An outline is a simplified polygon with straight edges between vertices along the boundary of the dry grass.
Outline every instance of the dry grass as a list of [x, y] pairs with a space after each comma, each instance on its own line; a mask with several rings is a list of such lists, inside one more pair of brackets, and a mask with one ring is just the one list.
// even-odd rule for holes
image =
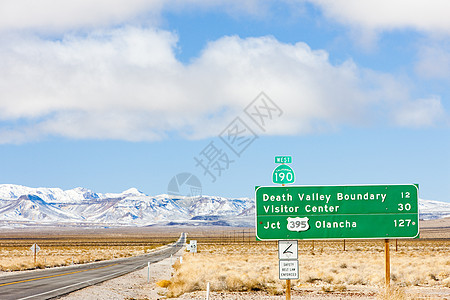
[[[278, 261], [276, 243], [267, 243], [262, 242], [250, 244], [230, 244], [226, 245], [208, 244], [199, 244], [199, 253], [195, 254], [185, 253], [182, 265], [178, 261], [174, 266], [175, 272], [168, 287], [168, 297], [174, 297], [189, 292], [206, 289], [206, 283], [210, 283], [212, 291], [253, 291], [262, 290], [272, 294], [279, 294], [283, 289], [284, 281], [278, 280]], [[353, 286], [365, 286], [382, 287], [384, 283], [384, 262], [383, 243], [379, 241], [354, 241], [346, 243], [346, 251], [343, 251], [343, 241], [316, 241], [312, 251], [312, 242], [299, 242], [299, 259], [300, 279], [292, 281], [293, 290], [308, 287], [321, 287], [324, 292], [342, 292]], [[394, 289], [384, 299], [402, 299], [402, 290], [398, 287], [409, 286], [450, 287], [450, 241], [433, 241], [416, 240], [399, 242], [397, 253], [395, 249], [395, 244], [391, 241], [391, 278]]]
[[41, 250], [37, 253], [36, 267], [34, 264], [34, 257], [29, 247], [10, 247], [0, 249], [0, 271], [14, 271], [31, 269], [35, 268], [43, 268], [68, 265], [73, 264], [79, 264], [130, 256], [143, 254], [160, 245], [144, 246], [72, 246], [41, 246]]
[[[86, 263], [117, 258], [139, 255], [149, 252], [153, 249], [174, 241], [178, 238], [177, 233], [167, 236], [161, 234], [145, 235], [134, 235], [130, 234], [124, 235], [120, 232], [112, 234], [105, 234], [102, 232], [91, 232], [85, 235], [64, 232], [64, 235], [52, 234], [35, 234], [31, 235], [0, 236], [0, 270], [5, 272], [25, 270], [37, 268], [44, 268]], [[33, 254], [30, 248], [34, 243], [38, 243], [40, 250], [37, 255], [37, 260], [35, 266]]]

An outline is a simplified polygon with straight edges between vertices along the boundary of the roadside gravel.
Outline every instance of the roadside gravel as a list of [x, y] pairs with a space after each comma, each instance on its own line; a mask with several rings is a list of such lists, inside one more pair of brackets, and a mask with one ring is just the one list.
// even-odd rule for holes
[[[155, 284], [160, 280], [165, 279], [169, 280], [171, 277], [172, 265], [184, 252], [184, 248], [171, 257], [164, 260], [150, 265], [150, 268], [145, 268], [111, 280], [80, 290], [59, 298], [57, 299], [72, 300], [113, 300], [150, 299], [163, 299], [166, 289], [158, 286]], [[149, 283], [148, 280], [148, 274], [150, 274], [149, 279]]]

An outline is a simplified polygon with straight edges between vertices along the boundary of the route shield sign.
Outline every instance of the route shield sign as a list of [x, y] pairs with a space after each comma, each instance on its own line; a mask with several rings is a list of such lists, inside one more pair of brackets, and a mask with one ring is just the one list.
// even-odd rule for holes
[[286, 165], [282, 164], [275, 168], [272, 175], [272, 182], [276, 184], [287, 184], [294, 183], [295, 179], [295, 175], [293, 169], [288, 165]]
[[256, 235], [258, 239], [263, 240], [340, 239], [375, 238], [417, 238], [419, 234], [418, 201], [418, 189], [416, 185], [410, 184], [408, 185], [356, 185], [334, 186], [315, 186], [257, 187], [256, 192]]

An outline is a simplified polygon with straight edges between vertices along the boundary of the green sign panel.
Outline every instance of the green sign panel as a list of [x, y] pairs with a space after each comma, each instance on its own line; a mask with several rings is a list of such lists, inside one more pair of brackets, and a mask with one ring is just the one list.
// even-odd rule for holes
[[275, 156], [275, 163], [280, 164], [284, 163], [287, 164], [292, 163], [292, 156]]
[[411, 238], [418, 237], [419, 233], [418, 202], [418, 189], [416, 185], [373, 185], [315, 186], [257, 187], [256, 192], [256, 235], [259, 240], [314, 239], [330, 239], [387, 238]]
[[272, 176], [272, 182], [276, 184], [289, 184], [294, 183], [295, 179], [295, 175], [293, 169], [288, 165], [283, 165], [285, 164], [281, 165], [280, 165], [274, 169]]

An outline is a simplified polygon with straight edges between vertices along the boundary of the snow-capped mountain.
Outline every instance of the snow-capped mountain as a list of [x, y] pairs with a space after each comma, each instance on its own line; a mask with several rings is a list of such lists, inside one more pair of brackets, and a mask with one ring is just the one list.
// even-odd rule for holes
[[[18, 185], [2, 184], [0, 188], [0, 224], [56, 224], [100, 226], [129, 225], [143, 226], [157, 224], [169, 224], [254, 226], [255, 203], [253, 199], [247, 198], [231, 198], [204, 196], [192, 198], [169, 195], [148, 196], [134, 188], [129, 189], [121, 193], [96, 193], [84, 188], [77, 188], [69, 190], [64, 190], [57, 188], [31, 188]], [[450, 203], [419, 199], [419, 210], [421, 219], [432, 219], [450, 217]]]
[[450, 203], [430, 200], [426, 200], [420, 199], [419, 202], [419, 206], [420, 218], [425, 220], [443, 218], [450, 217]]
[[213, 220], [195, 219], [196, 216], [214, 216], [220, 219], [227, 219], [221, 224], [237, 226], [247, 226], [253, 222], [254, 208], [254, 200], [247, 198], [228, 199], [230, 198], [204, 196], [193, 198], [168, 195], [148, 196], [134, 188], [129, 189], [121, 193], [110, 193], [104, 194], [96, 193], [84, 188], [77, 188], [65, 191], [58, 188], [31, 188], [17, 185], [3, 184], [0, 188], [0, 220], [8, 223], [17, 222], [25, 222], [43, 224], [47, 223], [72, 224], [81, 225], [85, 224], [112, 225], [151, 225], [159, 223], [188, 224], [209, 224]]

